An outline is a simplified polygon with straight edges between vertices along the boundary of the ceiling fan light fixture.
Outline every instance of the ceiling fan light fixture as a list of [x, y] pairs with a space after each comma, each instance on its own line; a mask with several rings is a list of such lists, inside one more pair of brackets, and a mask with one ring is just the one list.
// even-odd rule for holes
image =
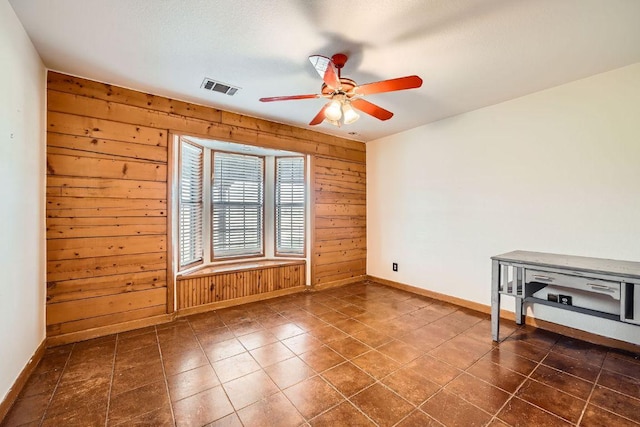
[[342, 107], [343, 119], [343, 123], [346, 124], [351, 124], [358, 120], [360, 116], [359, 115], [353, 108], [349, 102], [345, 102], [343, 106]]
[[330, 102], [329, 106], [325, 110], [325, 117], [330, 121], [339, 121], [342, 117], [341, 101], [339, 99], [335, 99]]

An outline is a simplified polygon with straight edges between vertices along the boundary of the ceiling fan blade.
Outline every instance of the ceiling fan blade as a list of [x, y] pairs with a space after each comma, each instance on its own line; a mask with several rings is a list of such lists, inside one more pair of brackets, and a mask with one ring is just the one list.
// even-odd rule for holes
[[419, 77], [414, 75], [399, 78], [381, 81], [362, 85], [355, 88], [354, 93], [361, 95], [366, 95], [378, 93], [402, 90], [417, 88], [421, 87], [422, 83], [422, 79]]
[[380, 120], [387, 120], [393, 117], [393, 113], [378, 106], [370, 102], [363, 99], [356, 99], [351, 101], [351, 105], [355, 108]]
[[314, 55], [309, 57], [310, 61], [325, 83], [329, 88], [336, 89], [340, 88], [340, 81], [337, 70], [334, 64], [330, 58], [318, 55]]
[[310, 125], [316, 125], [321, 123], [325, 118], [325, 110], [329, 104], [327, 103], [312, 120], [309, 124]]
[[283, 96], [260, 98], [259, 101], [264, 102], [280, 101], [289, 100], [296, 100], [305, 99], [318, 98], [322, 95], [314, 94], [309, 94], [307, 95], [303, 95]]

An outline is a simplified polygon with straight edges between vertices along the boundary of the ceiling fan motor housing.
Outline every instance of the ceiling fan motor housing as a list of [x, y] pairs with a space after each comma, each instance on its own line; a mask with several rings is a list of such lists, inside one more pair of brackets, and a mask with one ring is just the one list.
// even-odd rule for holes
[[327, 95], [329, 96], [337, 94], [344, 94], [351, 98], [353, 94], [352, 90], [356, 87], [356, 82], [350, 79], [346, 78], [340, 78], [340, 88], [336, 89], [329, 88], [324, 82], [321, 90], [322, 95]]

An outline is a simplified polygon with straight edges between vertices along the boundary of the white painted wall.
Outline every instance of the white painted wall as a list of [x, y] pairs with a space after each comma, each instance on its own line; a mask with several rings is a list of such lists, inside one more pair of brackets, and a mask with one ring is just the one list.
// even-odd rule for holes
[[[367, 143], [367, 274], [490, 305], [490, 257], [516, 249], [640, 261], [640, 67], [640, 63], [440, 121], [382, 139]], [[585, 328], [598, 333], [640, 340], [639, 331], [616, 322], [599, 322], [606, 326], [588, 324]], [[542, 313], [542, 308], [535, 314], [552, 321], [567, 312]], [[512, 298], [504, 298], [504, 308], [513, 309]], [[399, 272], [392, 272], [391, 262], [399, 262]]]
[[0, 401], [4, 400], [9, 390], [45, 336], [45, 209], [44, 205], [45, 185], [45, 98], [46, 72], [41, 60], [7, 0], [0, 0], [0, 271], [2, 275], [0, 282]]

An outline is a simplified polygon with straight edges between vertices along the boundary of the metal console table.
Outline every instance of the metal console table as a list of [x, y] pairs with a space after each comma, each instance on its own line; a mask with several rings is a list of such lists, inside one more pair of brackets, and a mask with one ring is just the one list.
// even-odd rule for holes
[[[640, 325], [640, 262], [624, 261], [545, 253], [523, 251], [519, 250], [492, 257], [492, 304], [491, 315], [492, 339], [499, 342], [500, 295], [514, 296], [516, 301], [515, 314], [516, 324], [522, 324], [524, 320], [523, 304], [529, 301], [622, 322]], [[575, 290], [598, 299], [605, 295], [614, 300], [615, 309], [605, 312], [573, 305], [567, 305], [535, 297], [532, 295], [549, 285]]]

